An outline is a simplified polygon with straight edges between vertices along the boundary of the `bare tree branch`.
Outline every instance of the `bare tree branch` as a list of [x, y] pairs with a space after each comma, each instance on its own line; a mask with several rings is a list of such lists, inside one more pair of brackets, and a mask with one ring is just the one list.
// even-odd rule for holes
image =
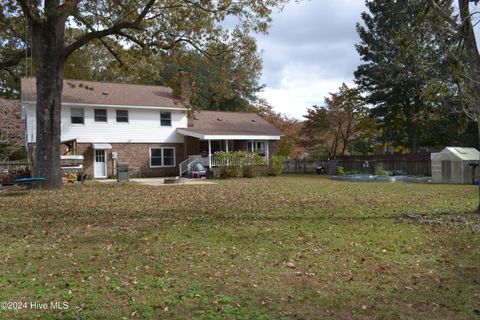
[[31, 1], [27, 0], [17, 0], [20, 5], [25, 16], [28, 19], [35, 22], [40, 22], [41, 19], [39, 14], [37, 10], [32, 7], [32, 5]]
[[107, 36], [121, 33], [125, 29], [138, 29], [142, 21], [148, 13], [154, 4], [155, 4], [156, 0], [149, 0], [149, 1], [140, 14], [133, 22], [128, 22], [124, 21], [117, 23], [110, 27], [103, 30], [90, 32], [84, 35], [71, 44], [66, 47], [64, 53], [66, 59], [72, 52], [73, 52], [92, 40], [101, 38]]
[[102, 44], [110, 53], [116, 60], [120, 63], [121, 67], [126, 68], [128, 67], [126, 65], [114, 49], [106, 42], [104, 38], [100, 38], [99, 40]]
[[5, 68], [17, 65], [25, 58], [31, 56], [31, 49], [27, 48], [25, 53], [25, 49], [16, 51], [9, 59], [0, 62], [0, 68], [4, 69]]

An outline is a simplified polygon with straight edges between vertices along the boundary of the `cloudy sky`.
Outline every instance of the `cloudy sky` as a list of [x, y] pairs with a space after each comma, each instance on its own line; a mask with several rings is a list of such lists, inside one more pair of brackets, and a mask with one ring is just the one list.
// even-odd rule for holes
[[266, 89], [260, 94], [278, 111], [300, 120], [309, 106], [323, 104], [324, 97], [330, 92], [335, 92], [343, 81], [349, 85], [353, 83], [353, 72], [361, 61], [354, 47], [359, 40], [355, 27], [356, 23], [361, 20], [360, 15], [365, 9], [364, 0], [309, 0], [298, 3], [291, 3], [280, 13], [274, 14], [272, 26], [268, 35], [262, 36], [257, 36], [259, 49], [263, 51], [262, 55], [264, 66], [261, 83], [266, 84]]

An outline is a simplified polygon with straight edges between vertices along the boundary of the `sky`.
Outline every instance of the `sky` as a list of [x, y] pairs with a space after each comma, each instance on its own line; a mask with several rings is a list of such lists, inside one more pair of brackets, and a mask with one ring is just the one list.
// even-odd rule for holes
[[265, 98], [275, 111], [283, 113], [291, 117], [301, 120], [307, 109], [313, 105], [323, 105], [324, 97], [328, 96], [330, 92], [337, 92], [343, 81], [348, 85], [353, 85], [353, 73], [360, 62], [360, 58], [355, 49], [355, 44], [359, 42], [359, 38], [356, 32], [356, 23], [361, 21], [360, 15], [365, 9], [364, 0], [305, 0], [298, 3], [293, 2], [286, 6], [282, 12], [273, 14], [273, 22], [268, 35], [257, 35], [257, 43], [263, 59], [263, 71], [260, 83], [267, 85], [260, 97]]

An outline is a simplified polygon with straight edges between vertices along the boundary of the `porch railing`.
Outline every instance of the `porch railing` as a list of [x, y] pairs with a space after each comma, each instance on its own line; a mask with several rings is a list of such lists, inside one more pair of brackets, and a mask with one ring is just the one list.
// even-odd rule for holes
[[180, 177], [184, 175], [182, 174], [189, 173], [190, 173], [191, 170], [193, 165], [196, 163], [201, 162], [202, 158], [200, 155], [192, 155], [194, 156], [190, 156], [185, 160], [179, 164], [179, 175]]
[[[231, 155], [223, 155], [221, 156], [213, 154], [211, 156], [211, 167], [228, 166], [253, 165], [258, 164], [258, 158], [250, 155], [247, 155], [241, 158], [237, 156]], [[209, 167], [209, 157], [203, 157], [200, 155], [191, 155], [185, 160], [179, 164], [179, 176], [182, 176], [186, 173], [190, 173], [193, 166], [197, 163], [201, 163], [205, 167]], [[265, 163], [268, 163], [268, 158], [265, 156], [263, 156]]]

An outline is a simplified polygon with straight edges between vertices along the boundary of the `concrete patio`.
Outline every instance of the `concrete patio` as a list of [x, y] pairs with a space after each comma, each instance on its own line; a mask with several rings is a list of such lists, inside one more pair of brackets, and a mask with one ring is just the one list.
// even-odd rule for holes
[[[161, 177], [157, 178], [132, 178], [128, 181], [145, 185], [154, 186], [166, 186], [189, 185], [198, 185], [213, 184], [217, 184], [211, 180], [201, 179], [195, 179], [181, 178], [179, 183], [164, 183], [165, 179], [174, 179], [175, 177]], [[94, 180], [103, 183], [115, 183], [118, 181], [115, 179], [104, 179], [100, 180]]]

